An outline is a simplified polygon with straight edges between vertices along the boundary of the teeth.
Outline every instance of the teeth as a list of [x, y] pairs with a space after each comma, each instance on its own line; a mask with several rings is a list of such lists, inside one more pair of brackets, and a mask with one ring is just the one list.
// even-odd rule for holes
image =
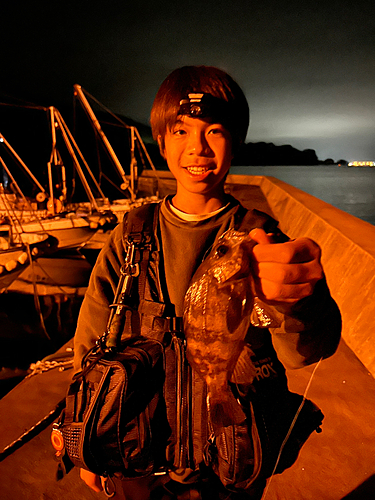
[[197, 175], [201, 175], [207, 172], [208, 171], [208, 167], [195, 166], [193, 167], [187, 167], [187, 169], [190, 174]]

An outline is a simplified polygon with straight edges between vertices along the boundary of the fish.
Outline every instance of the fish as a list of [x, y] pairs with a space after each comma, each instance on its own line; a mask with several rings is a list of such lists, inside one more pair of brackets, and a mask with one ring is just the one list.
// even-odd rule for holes
[[207, 384], [207, 401], [210, 420], [215, 429], [245, 422], [246, 416], [239, 401], [234, 395], [229, 385], [229, 381], [237, 383], [251, 383], [257, 372], [250, 356], [255, 355], [245, 340], [251, 320], [251, 315], [254, 304], [254, 281], [252, 273], [252, 249], [256, 243], [247, 234], [230, 228], [217, 241], [206, 258], [200, 265], [194, 274], [185, 295], [183, 318], [187, 360], [192, 368]]

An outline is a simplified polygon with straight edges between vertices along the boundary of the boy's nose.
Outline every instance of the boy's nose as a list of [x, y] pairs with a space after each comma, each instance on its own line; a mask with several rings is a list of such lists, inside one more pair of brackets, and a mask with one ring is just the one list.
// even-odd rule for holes
[[190, 154], [194, 154], [198, 156], [203, 156], [209, 154], [210, 154], [211, 150], [205, 137], [203, 134], [197, 134], [199, 133], [195, 134], [192, 134], [189, 139], [188, 148], [188, 153]]

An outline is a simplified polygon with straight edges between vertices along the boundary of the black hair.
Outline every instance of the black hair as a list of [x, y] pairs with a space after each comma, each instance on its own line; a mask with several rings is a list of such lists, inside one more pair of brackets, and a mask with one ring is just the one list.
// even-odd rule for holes
[[231, 134], [234, 153], [245, 140], [249, 124], [249, 107], [243, 91], [230, 75], [218, 68], [210, 66], [185, 66], [175, 70], [164, 80], [157, 93], [152, 107], [150, 120], [153, 136], [155, 140], [161, 139], [161, 145], [163, 145], [165, 134], [168, 128], [172, 128], [181, 113], [181, 101], [187, 99], [189, 94], [194, 93], [209, 94], [225, 103], [226, 113], [215, 113], [215, 120], [224, 125]]

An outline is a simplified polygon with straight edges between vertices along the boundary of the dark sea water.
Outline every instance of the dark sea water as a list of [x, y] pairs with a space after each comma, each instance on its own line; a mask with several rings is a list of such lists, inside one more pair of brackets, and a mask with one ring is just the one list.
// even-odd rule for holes
[[232, 167], [230, 173], [244, 175], [258, 175], [273, 176], [306, 192], [356, 217], [375, 225], [375, 168], [356, 168], [332, 166], [249, 166], [245, 167]]

